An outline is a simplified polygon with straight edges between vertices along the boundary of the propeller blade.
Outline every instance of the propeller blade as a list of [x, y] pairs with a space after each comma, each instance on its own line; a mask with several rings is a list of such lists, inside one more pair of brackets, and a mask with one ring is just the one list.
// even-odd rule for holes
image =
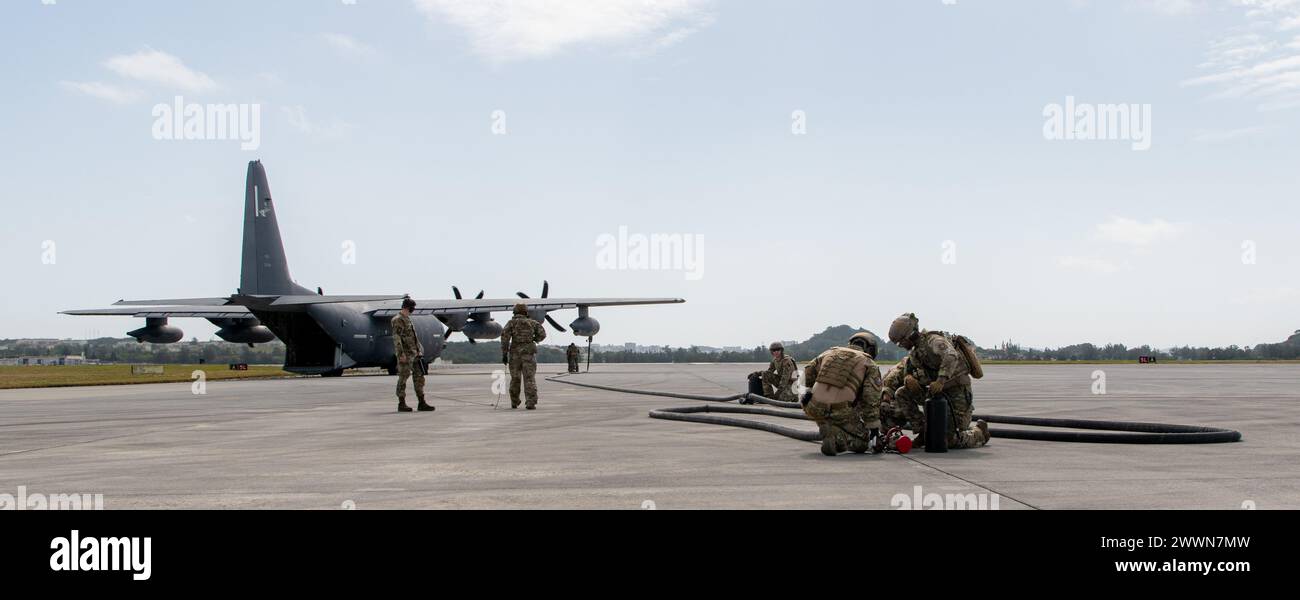
[[541, 296], [543, 298], [547, 298], [549, 291], [549, 282], [544, 279], [544, 283]]
[[530, 297], [526, 294], [522, 292], [516, 292], [519, 297], [525, 299], [529, 299]]
[[558, 323], [547, 313], [545, 320], [549, 323], [556, 329], [561, 332], [567, 332], [567, 330]]
[[480, 292], [476, 295], [475, 299], [482, 299], [484, 296], [484, 290], [480, 290]]
[[455, 298], [458, 300], [462, 299], [462, 296], [460, 291], [456, 286], [452, 286], [452, 288]]
[[477, 344], [478, 342], [473, 338], [467, 336], [467, 340], [472, 344]]

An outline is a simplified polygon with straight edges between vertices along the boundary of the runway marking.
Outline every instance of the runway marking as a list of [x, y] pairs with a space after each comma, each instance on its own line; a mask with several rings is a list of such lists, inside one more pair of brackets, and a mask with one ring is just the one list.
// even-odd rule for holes
[[96, 439], [44, 447], [12, 451], [0, 453], [0, 458], [3, 458], [15, 455], [46, 450], [63, 448], [86, 444], [137, 436], [185, 429], [193, 427], [187, 424], [186, 426], [126, 434]]
[[1043, 510], [1037, 506], [1004, 493], [985, 485], [978, 483], [955, 474], [910, 456], [906, 455], [900, 455], [908, 460], [932, 469], [949, 476], [974, 486], [988, 491], [1028, 507], [1034, 510]]

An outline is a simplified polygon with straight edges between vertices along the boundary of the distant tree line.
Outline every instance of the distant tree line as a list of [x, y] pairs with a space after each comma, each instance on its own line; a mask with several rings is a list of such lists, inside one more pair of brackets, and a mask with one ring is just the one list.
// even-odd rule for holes
[[1128, 347], [1122, 344], [1096, 345], [1089, 343], [1042, 349], [1027, 348], [1014, 344], [1005, 344], [996, 348], [980, 348], [978, 352], [981, 358], [996, 360], [1041, 360], [1045, 361], [1092, 360], [1136, 360], [1141, 356], [1152, 356], [1160, 360], [1261, 360], [1300, 359], [1300, 331], [1281, 343], [1241, 347], [1234, 345], [1226, 347], [1202, 347], [1182, 346], [1163, 350], [1152, 348], [1148, 345]]
[[251, 347], [247, 345], [218, 341], [201, 342], [196, 340], [163, 345], [139, 343], [132, 339], [101, 338], [87, 341], [34, 342], [25, 340], [7, 340], [0, 343], [6, 348], [0, 351], [0, 358], [11, 358], [25, 356], [51, 356], [84, 355], [88, 359], [117, 363], [184, 364], [196, 364], [200, 361], [211, 364], [245, 363], [250, 364], [283, 364], [285, 357], [285, 345], [278, 341]]

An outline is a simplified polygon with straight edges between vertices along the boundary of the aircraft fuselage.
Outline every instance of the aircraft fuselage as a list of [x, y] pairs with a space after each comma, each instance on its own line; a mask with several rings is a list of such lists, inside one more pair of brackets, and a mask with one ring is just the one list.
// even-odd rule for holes
[[[371, 367], [394, 368], [396, 363], [392, 337], [390, 317], [372, 317], [365, 312], [381, 307], [365, 303], [312, 304], [300, 312], [276, 312], [253, 310], [253, 314], [286, 344], [285, 370], [293, 373], [316, 374], [337, 372], [348, 368]], [[427, 360], [432, 361], [440, 355], [445, 341], [445, 329], [435, 316], [413, 316], [411, 320]]]

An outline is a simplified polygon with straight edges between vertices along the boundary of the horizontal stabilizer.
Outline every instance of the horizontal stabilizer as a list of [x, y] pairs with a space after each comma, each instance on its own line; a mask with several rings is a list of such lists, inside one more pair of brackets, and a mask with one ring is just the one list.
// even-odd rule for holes
[[151, 300], [119, 300], [112, 305], [116, 306], [220, 306], [228, 303], [230, 299], [223, 297], [216, 297], [212, 298], [165, 299]]
[[288, 295], [276, 297], [271, 306], [299, 306], [315, 304], [346, 303], [354, 302], [359, 303], [394, 301], [401, 301], [406, 296], [398, 295]]

